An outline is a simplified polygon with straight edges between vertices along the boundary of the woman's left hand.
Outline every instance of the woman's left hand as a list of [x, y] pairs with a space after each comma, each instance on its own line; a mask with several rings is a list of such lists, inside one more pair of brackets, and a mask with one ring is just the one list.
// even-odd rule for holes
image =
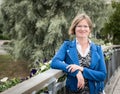
[[75, 64], [70, 64], [72, 65], [68, 65], [67, 68], [69, 72], [75, 72], [76, 70], [80, 70], [82, 72], [83, 71], [83, 67], [79, 66]]

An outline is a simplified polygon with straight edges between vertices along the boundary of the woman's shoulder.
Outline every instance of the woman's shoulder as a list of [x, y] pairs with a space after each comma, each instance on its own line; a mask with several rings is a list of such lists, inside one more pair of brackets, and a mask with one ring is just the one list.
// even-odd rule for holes
[[96, 43], [92, 41], [90, 43], [95, 46], [100, 46], [98, 47], [102, 46], [98, 43]]
[[73, 46], [75, 44], [75, 40], [66, 40], [65, 39], [64, 44], [68, 46]]
[[93, 42], [91, 42], [92, 49], [93, 48], [97, 50], [100, 50], [101, 49], [101, 45]]

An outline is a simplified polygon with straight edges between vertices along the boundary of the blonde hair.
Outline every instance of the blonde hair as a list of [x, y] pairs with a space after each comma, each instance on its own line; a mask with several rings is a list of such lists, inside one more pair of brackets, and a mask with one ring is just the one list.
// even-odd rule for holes
[[83, 20], [83, 19], [87, 19], [86, 20], [92, 32], [93, 25], [91, 20], [89, 16], [83, 13], [78, 15], [73, 19], [73, 20], [71, 25], [69, 29], [69, 35], [75, 35], [75, 28], [79, 22]]

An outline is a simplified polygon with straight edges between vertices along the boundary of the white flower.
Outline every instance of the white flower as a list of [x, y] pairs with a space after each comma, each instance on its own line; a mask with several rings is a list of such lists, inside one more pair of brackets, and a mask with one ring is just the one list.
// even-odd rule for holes
[[41, 68], [41, 72], [42, 71], [47, 68], [46, 67], [44, 64]]
[[51, 60], [47, 63], [49, 64], [53, 61]]
[[6, 82], [8, 79], [8, 77], [5, 77], [0, 80], [2, 82]]

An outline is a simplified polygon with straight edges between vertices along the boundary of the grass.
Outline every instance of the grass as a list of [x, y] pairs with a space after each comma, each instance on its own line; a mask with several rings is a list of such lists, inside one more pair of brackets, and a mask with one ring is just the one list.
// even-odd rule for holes
[[14, 61], [11, 57], [10, 55], [0, 55], [0, 79], [5, 78], [3, 77], [8, 77], [9, 79], [16, 78], [23, 78], [29, 76], [30, 72], [28, 67], [28, 63], [24, 61], [20, 60], [22, 61]]

